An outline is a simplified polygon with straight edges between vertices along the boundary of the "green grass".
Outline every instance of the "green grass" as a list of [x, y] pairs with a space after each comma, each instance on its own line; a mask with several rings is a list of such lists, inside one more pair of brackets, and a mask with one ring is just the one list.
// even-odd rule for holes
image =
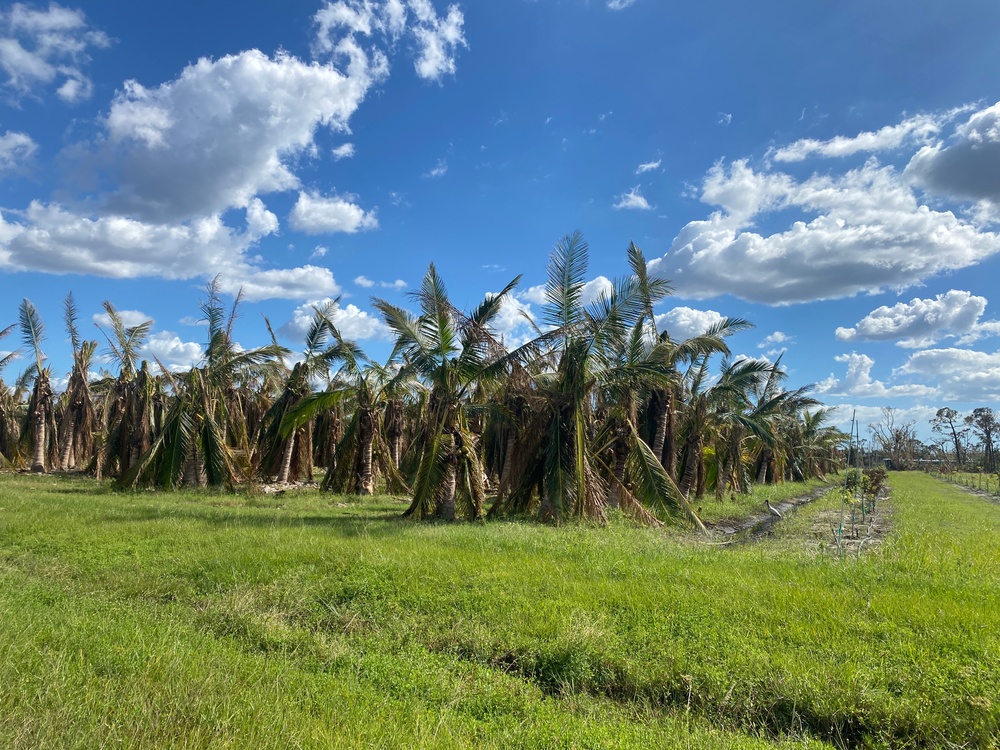
[[937, 473], [933, 475], [942, 480], [964, 487], [993, 495], [1000, 499], [1000, 474], [980, 472], [950, 472], [948, 473]]
[[892, 474], [894, 532], [878, 550], [849, 558], [816, 552], [811, 522], [833, 499], [798, 510], [764, 543], [719, 548], [680, 531], [640, 529], [618, 520], [603, 528], [505, 523], [420, 526], [397, 519], [403, 505], [386, 497], [362, 502], [307, 493], [255, 498], [190, 492], [113, 495], [105, 486], [79, 479], [0, 476], [0, 745], [7, 747], [763, 747], [997, 747], [1000, 719], [1000, 508], [921, 474]]

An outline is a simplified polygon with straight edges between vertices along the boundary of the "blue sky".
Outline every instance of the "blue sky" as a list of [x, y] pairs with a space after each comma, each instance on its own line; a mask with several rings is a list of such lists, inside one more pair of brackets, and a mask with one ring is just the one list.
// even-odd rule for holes
[[[19, 300], [30, 297], [47, 323], [45, 350], [57, 375], [69, 368], [69, 347], [62, 329], [62, 299], [72, 290], [81, 309], [85, 335], [98, 336], [102, 300], [110, 300], [133, 321], [155, 320], [147, 353], [176, 368], [197, 360], [205, 330], [196, 324], [205, 283], [218, 274], [225, 292], [246, 294], [236, 336], [245, 347], [266, 343], [265, 315], [294, 350], [314, 303], [340, 295], [340, 327], [377, 357], [388, 353], [385, 330], [369, 306], [372, 294], [400, 304], [434, 261], [458, 305], [471, 305], [518, 274], [524, 278], [502, 321], [510, 342], [529, 335], [518, 311], [538, 312], [548, 252], [561, 236], [579, 229], [590, 243], [590, 294], [627, 269], [624, 249], [633, 240], [676, 293], [657, 309], [659, 324], [678, 336], [693, 335], [722, 315], [748, 317], [757, 327], [732, 342], [741, 355], [783, 357], [793, 387], [815, 382], [821, 399], [867, 424], [889, 405], [924, 431], [937, 407], [995, 406], [1000, 389], [1000, 317], [993, 299], [1000, 261], [1000, 4], [985, 1], [864, 3], [712, 2], [682, 5], [646, 0], [512, 0], [449, 5], [429, 0], [260, 2], [17, 4], [0, 8], [0, 327], [16, 321]], [[0, 355], [17, 344], [13, 335], [0, 343]]]

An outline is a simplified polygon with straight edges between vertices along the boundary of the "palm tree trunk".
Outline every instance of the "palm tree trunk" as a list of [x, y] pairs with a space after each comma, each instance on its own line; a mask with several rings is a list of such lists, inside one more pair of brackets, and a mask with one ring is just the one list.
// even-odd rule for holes
[[298, 433], [297, 431], [287, 438], [282, 457], [282, 462], [276, 480], [279, 483], [285, 483], [289, 481], [290, 470]]
[[697, 438], [689, 438], [685, 446], [685, 453], [684, 472], [679, 485], [679, 489], [684, 496], [688, 497], [692, 488], [694, 487], [698, 476], [698, 459], [701, 455], [700, 436]]
[[731, 458], [727, 454], [719, 465], [716, 483], [716, 496], [719, 500], [723, 499], [727, 488], [730, 482], [731, 464]]
[[52, 408], [52, 394], [47, 371], [43, 369], [38, 372], [32, 397], [34, 426], [32, 472], [42, 473], [46, 472], [46, 455], [48, 432], [47, 430]]
[[207, 484], [203, 462], [203, 458], [197, 447], [197, 441], [194, 435], [192, 436], [185, 460], [183, 478], [184, 486], [201, 487]]
[[767, 476], [771, 452], [770, 449], [765, 448], [761, 454], [760, 463], [760, 467], [756, 482], [759, 486], [765, 484]]
[[31, 468], [31, 472], [42, 473], [46, 472], [45, 459], [47, 416], [43, 407], [36, 410], [34, 417], [35, 425], [33, 447], [33, 458]]
[[359, 495], [368, 496], [372, 495], [374, 490], [373, 471], [373, 454], [374, 432], [373, 415], [365, 411], [359, 415], [358, 432], [358, 449], [359, 453], [358, 464], [358, 471], [356, 480]]
[[448, 434], [442, 436], [447, 456], [445, 474], [437, 501], [437, 516], [443, 520], [451, 521], [455, 520], [456, 506], [457, 472], [457, 457], [455, 447], [456, 442], [454, 434]]
[[656, 422], [653, 443], [651, 447], [653, 453], [658, 459], [663, 467], [667, 468], [667, 462], [664, 452], [667, 440], [667, 433], [672, 427], [672, 395], [668, 392], [662, 392], [662, 401], [656, 405]]
[[619, 508], [622, 504], [622, 496], [625, 479], [625, 471], [627, 456], [627, 452], [622, 443], [621, 438], [615, 442], [613, 449], [614, 453], [614, 464], [613, 471], [615, 479], [609, 497], [609, 505], [613, 508]]
[[302, 474], [309, 482], [313, 482], [314, 460], [314, 438], [315, 420], [311, 420], [305, 425], [304, 432], [304, 438], [303, 457], [304, 465], [302, 468]]
[[662, 453], [658, 454], [667, 474], [671, 479], [676, 481], [677, 475], [677, 458], [675, 412], [673, 394], [668, 392], [668, 397], [664, 431], [664, 443]]
[[506, 442], [504, 459], [499, 482], [499, 492], [500, 496], [506, 496], [510, 491], [509, 485], [514, 453], [516, 449], [517, 441], [516, 429], [510, 426]]
[[60, 468], [64, 471], [68, 471], [72, 468], [73, 460], [73, 449], [75, 438], [75, 429], [77, 414], [77, 410], [75, 404], [70, 402], [65, 413], [63, 425], [64, 429], [60, 454]]

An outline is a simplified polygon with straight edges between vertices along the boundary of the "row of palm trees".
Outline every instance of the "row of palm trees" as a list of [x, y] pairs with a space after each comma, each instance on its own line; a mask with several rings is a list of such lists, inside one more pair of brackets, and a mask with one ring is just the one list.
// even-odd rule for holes
[[[654, 306], [671, 293], [666, 281], [648, 276], [642, 252], [632, 244], [627, 251], [631, 271], [589, 303], [583, 300], [589, 248], [579, 233], [562, 238], [550, 255], [544, 303], [530, 342], [507, 348], [493, 325], [516, 288], [519, 277], [466, 312], [455, 308], [433, 263], [413, 296], [416, 312], [376, 298], [373, 303], [397, 341], [386, 363], [372, 362], [333, 322], [335, 303], [316, 307], [301, 355], [293, 359], [268, 326], [271, 344], [247, 351], [232, 339], [240, 296], [227, 311], [216, 282], [210, 283], [201, 310], [209, 334], [201, 363], [180, 374], [139, 359], [152, 323], [128, 326], [108, 301], [103, 359], [112, 371], [90, 377], [100, 343], [79, 337], [77, 309], [71, 294], [65, 302], [65, 323], [74, 354], [66, 391], [54, 394], [43, 348], [45, 327], [30, 300], [21, 301], [18, 324], [0, 332], [1, 337], [19, 328], [30, 365], [9, 388], [0, 379], [0, 460], [9, 467], [86, 472], [113, 479], [120, 488], [235, 485], [312, 479], [315, 466], [324, 469], [322, 490], [367, 495], [381, 488], [413, 498], [405, 514], [413, 518], [472, 519], [501, 514], [533, 514], [543, 520], [604, 519], [610, 508], [652, 525], [669, 516], [685, 517], [701, 528], [691, 498], [749, 492], [752, 484], [819, 477], [836, 468], [837, 447], [844, 436], [824, 423], [826, 412], [806, 389], [786, 390], [781, 362], [732, 357], [726, 338], [751, 326], [745, 320], [726, 318], [700, 335], [677, 342], [655, 326]], [[0, 360], [0, 374], [13, 355]]]

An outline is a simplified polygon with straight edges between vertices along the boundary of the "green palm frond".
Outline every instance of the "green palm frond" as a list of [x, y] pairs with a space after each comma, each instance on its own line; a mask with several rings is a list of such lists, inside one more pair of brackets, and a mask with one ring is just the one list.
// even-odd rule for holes
[[564, 237], [556, 244], [549, 257], [545, 295], [546, 303], [542, 311], [542, 321], [556, 328], [567, 329], [580, 321], [582, 317], [581, 299], [587, 273], [589, 248], [581, 233], [578, 231]]
[[19, 306], [19, 321], [23, 345], [34, 352], [37, 370], [41, 370], [42, 364], [46, 358], [41, 349], [41, 345], [45, 338], [44, 324], [36, 308], [30, 300], [24, 298]]
[[661, 509], [673, 515], [681, 515], [690, 519], [700, 531], [707, 534], [706, 529], [680, 490], [667, 474], [646, 443], [635, 433], [630, 443], [631, 449], [626, 460], [626, 467], [633, 484], [633, 491], [638, 500], [647, 507]]
[[77, 324], [78, 318], [78, 308], [75, 302], [72, 292], [69, 292], [64, 300], [64, 319], [67, 331], [70, 337], [71, 345], [74, 353], [79, 349], [80, 343], [79, 333]]
[[305, 342], [307, 353], [318, 353], [324, 348], [333, 328], [332, 317], [336, 310], [340, 300], [340, 296], [326, 302], [320, 307], [313, 306], [314, 313], [305, 337]]
[[627, 252], [628, 261], [633, 273], [640, 288], [644, 305], [644, 314], [651, 324], [655, 326], [655, 316], [653, 310], [655, 304], [671, 294], [673, 290], [669, 282], [663, 278], [649, 278], [645, 257], [642, 252], [634, 243], [630, 242]]
[[449, 449], [454, 447], [445, 444], [454, 438], [444, 433], [440, 428], [431, 433], [422, 453], [413, 486], [413, 500], [403, 516], [421, 520], [432, 517], [437, 509], [437, 495], [446, 475]]

